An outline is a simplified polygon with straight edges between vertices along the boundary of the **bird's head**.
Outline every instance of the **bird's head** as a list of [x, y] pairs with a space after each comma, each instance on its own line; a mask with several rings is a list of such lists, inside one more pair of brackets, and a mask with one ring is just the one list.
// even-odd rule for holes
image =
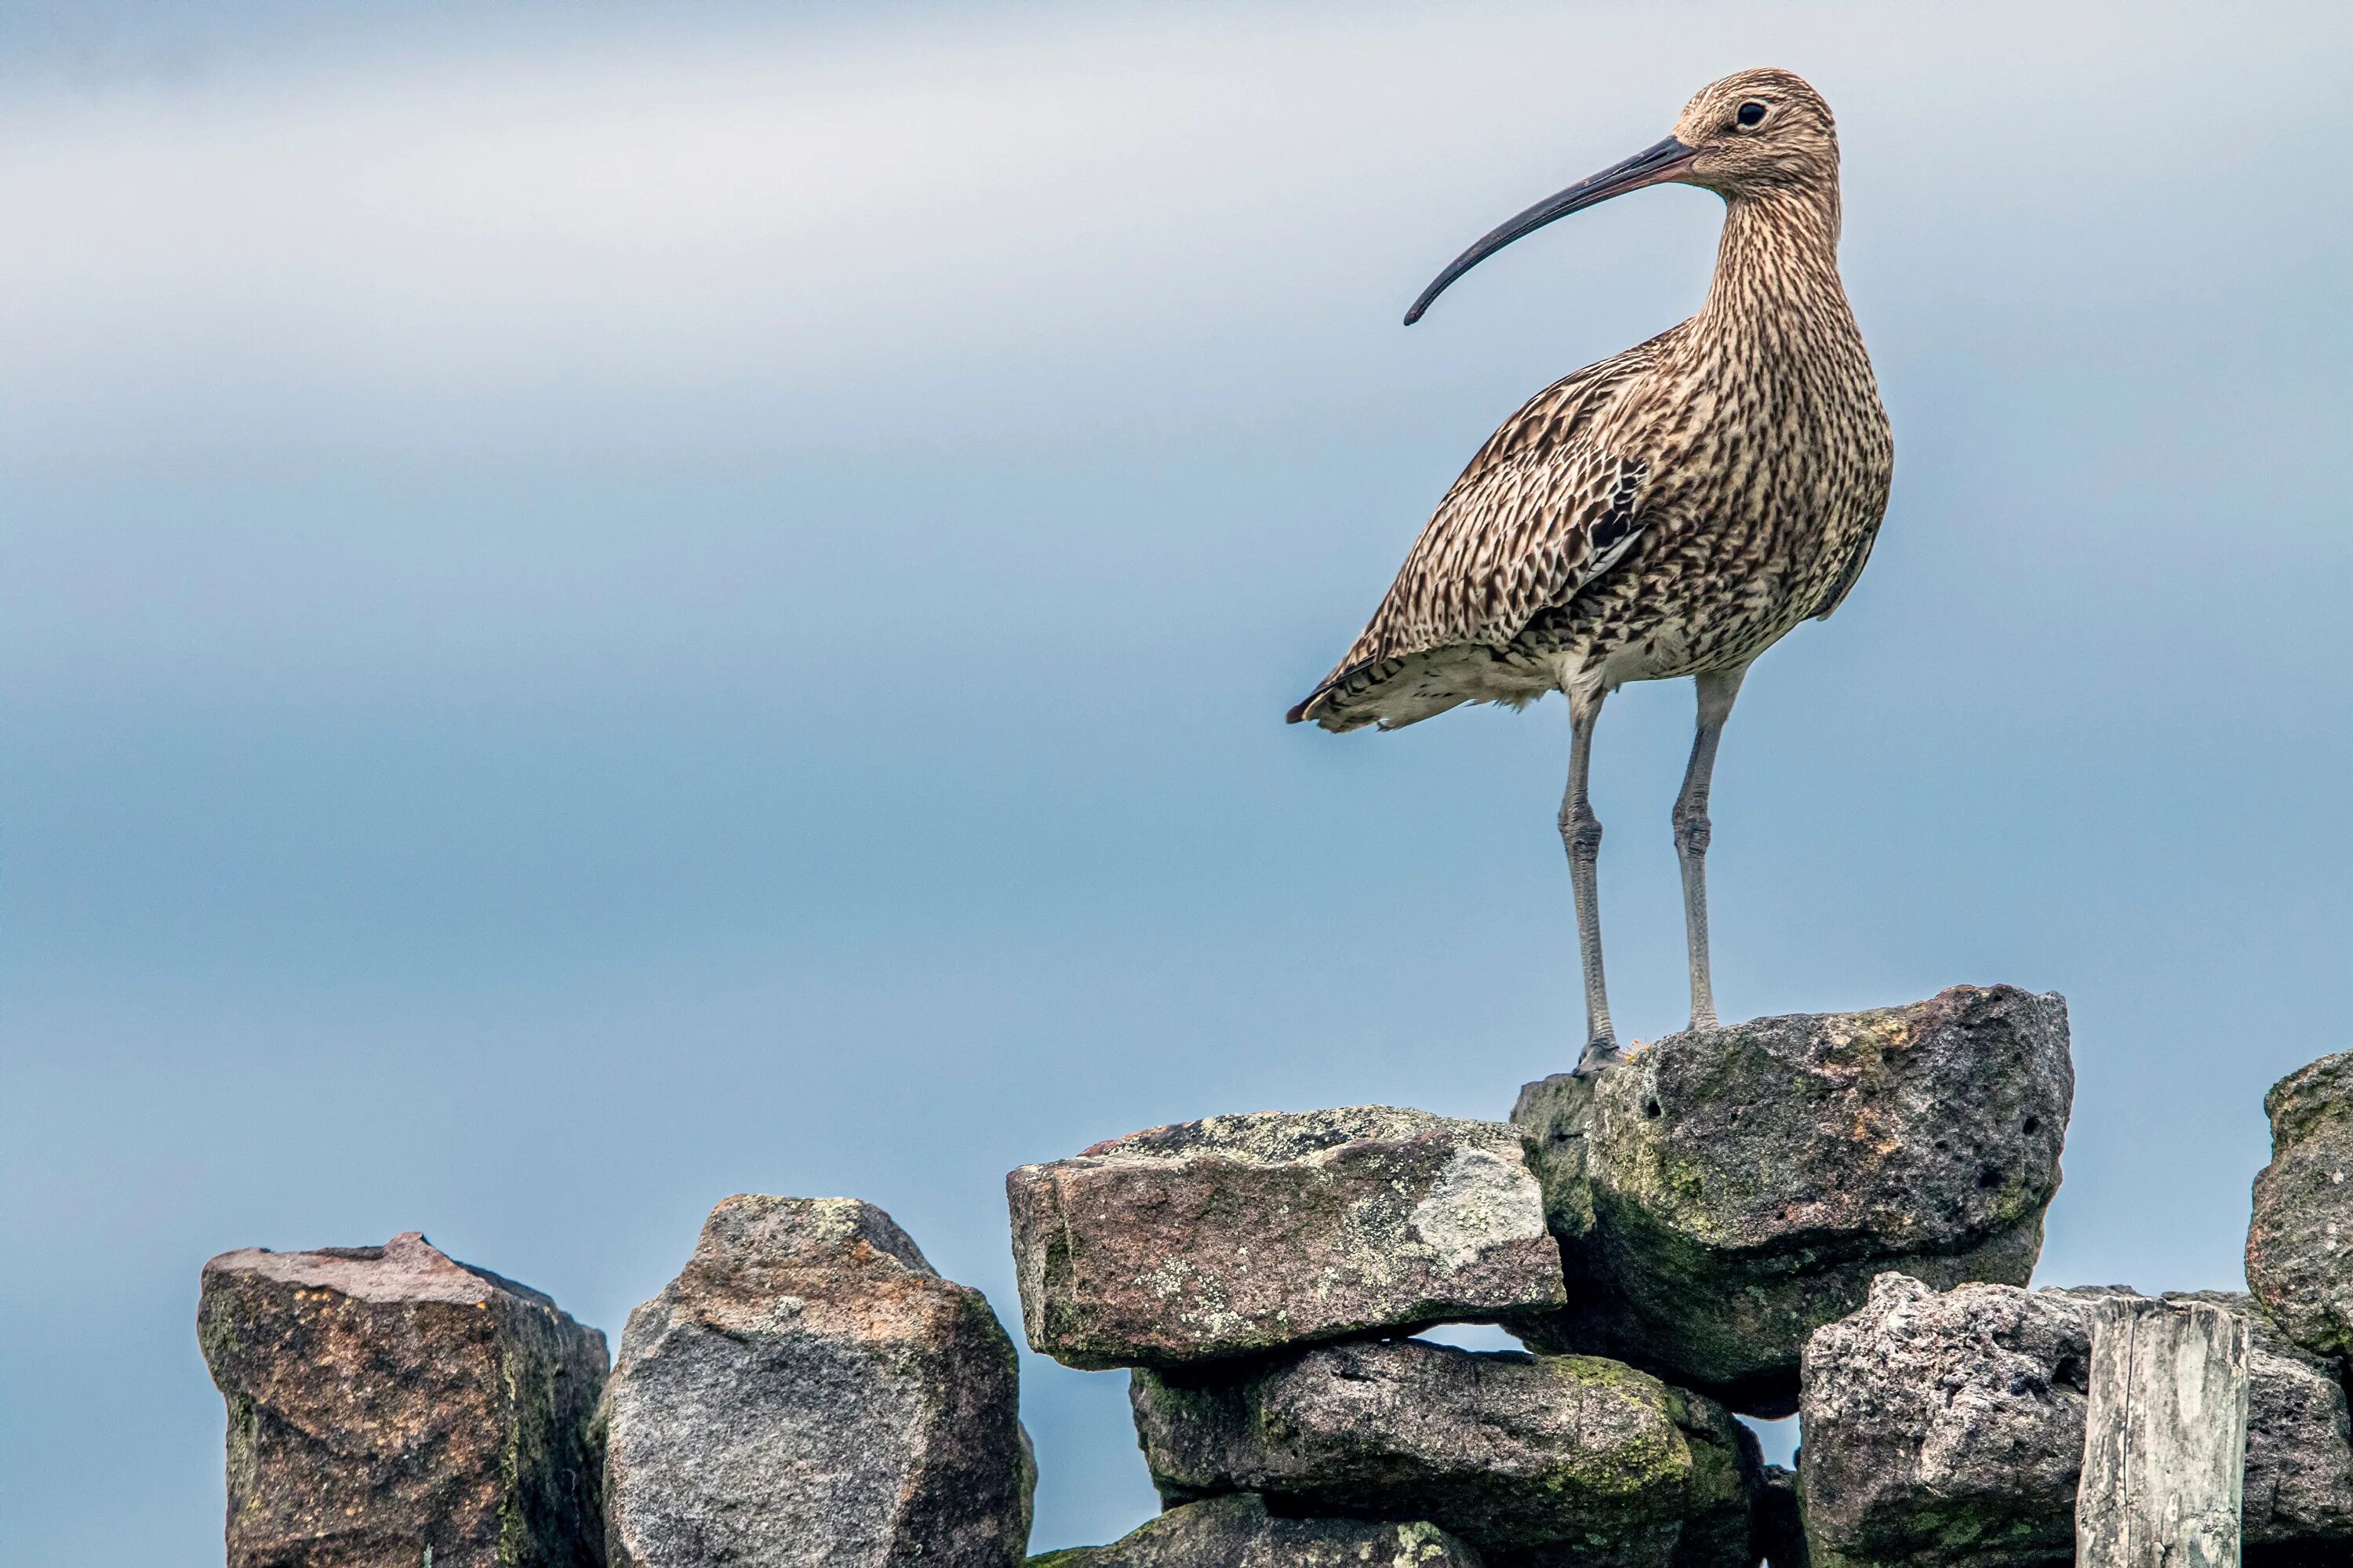
[[1670, 139], [1692, 150], [1683, 172], [1667, 176], [1733, 197], [1778, 187], [1835, 185], [1839, 157], [1834, 124], [1828, 104], [1804, 79], [1788, 71], [1767, 68], [1740, 71], [1711, 84], [1689, 101]]
[[1446, 268], [1417, 301], [1404, 320], [1410, 326], [1449, 285], [1487, 257], [1547, 224], [1635, 189], [1668, 182], [1700, 185], [1734, 200], [1778, 190], [1836, 192], [1838, 151], [1832, 117], [1825, 101], [1805, 80], [1789, 71], [1763, 68], [1737, 72], [1708, 85], [1689, 101], [1676, 123], [1673, 134], [1531, 207], [1481, 238]]

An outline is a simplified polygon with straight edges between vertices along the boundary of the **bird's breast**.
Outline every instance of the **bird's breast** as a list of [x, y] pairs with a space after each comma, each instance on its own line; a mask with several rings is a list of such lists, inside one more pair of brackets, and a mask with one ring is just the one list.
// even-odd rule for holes
[[1809, 355], [1759, 350], [1735, 364], [1715, 359], [1665, 367], [1644, 398], [1632, 399], [1618, 442], [1647, 472], [1639, 504], [1640, 539], [1623, 559], [1547, 625], [1563, 658], [1609, 685], [1742, 665], [1820, 608], [1876, 528], [1884, 504], [1892, 451], [1874, 386], [1858, 342], [1850, 355], [1837, 346]]

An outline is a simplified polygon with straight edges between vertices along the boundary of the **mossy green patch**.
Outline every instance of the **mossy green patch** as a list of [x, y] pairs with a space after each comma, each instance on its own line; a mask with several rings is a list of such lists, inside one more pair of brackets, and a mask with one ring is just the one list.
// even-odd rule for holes
[[1610, 1428], [1613, 1440], [1566, 1453], [1560, 1465], [1546, 1477], [1546, 1486], [1554, 1490], [1579, 1489], [1602, 1497], [1630, 1498], [1683, 1485], [1693, 1470], [1693, 1451], [1671, 1416], [1670, 1390], [1658, 1379], [1619, 1361], [1600, 1357], [1573, 1355], [1539, 1358], [1552, 1376], [1573, 1386], [1578, 1402], [1610, 1402], [1621, 1406], [1616, 1414], [1594, 1410], [1589, 1424]]

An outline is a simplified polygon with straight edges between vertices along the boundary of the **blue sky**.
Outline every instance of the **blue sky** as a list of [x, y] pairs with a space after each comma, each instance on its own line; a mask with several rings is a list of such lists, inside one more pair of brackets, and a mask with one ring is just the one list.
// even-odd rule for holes
[[[1483, 435], [1536, 387], [1688, 314], [1704, 291], [1719, 208], [1698, 191], [1649, 191], [1552, 228], [1482, 267], [1410, 333], [1397, 317], [1437, 267], [1504, 215], [1661, 135], [1696, 86], [1753, 63], [1804, 71], [1839, 111], [1846, 154], [1846, 275], [1897, 429], [1895, 499], [1871, 572], [1836, 620], [1799, 630], [1753, 672], [1718, 766], [1712, 874], [1719, 1002], [1729, 1016], [1894, 1003], [1966, 980], [2063, 991], [2074, 1017], [2080, 1093], [2042, 1279], [2233, 1287], [2270, 1081], [2346, 1040], [2348, 483], [2345, 19], [2322, 5], [954, 7], [130, 6], [0, 9], [0, 1563], [211, 1562], [218, 1552], [221, 1416], [191, 1332], [198, 1266], [224, 1248], [375, 1243], [403, 1228], [541, 1287], [609, 1333], [678, 1268], [710, 1203], [737, 1190], [868, 1197], [1015, 1322], [1001, 1174], [1136, 1128], [1218, 1111], [1388, 1101], [1492, 1118], [1580, 1040], [1567, 883], [1552, 822], [1567, 748], [1561, 704], [1339, 739], [1279, 723], [1357, 629], [1428, 509]], [[1680, 915], [1667, 815], [1691, 721], [1683, 684], [1621, 693], [1596, 743], [1606, 923], [1620, 1030], [1650, 1038], [1682, 1022]], [[1042, 1463], [1038, 1547], [1108, 1538], [1151, 1509], [1119, 1379], [1025, 1359], [1025, 1410]]]

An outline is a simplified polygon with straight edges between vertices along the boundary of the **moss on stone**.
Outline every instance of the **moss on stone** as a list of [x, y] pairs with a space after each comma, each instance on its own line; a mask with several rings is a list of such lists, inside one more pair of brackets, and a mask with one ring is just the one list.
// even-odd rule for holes
[[1556, 1491], [1575, 1488], [1599, 1498], [1633, 1499], [1685, 1483], [1694, 1466], [1691, 1449], [1671, 1416], [1671, 1392], [1659, 1379], [1616, 1361], [1599, 1357], [1570, 1355], [1535, 1358], [1548, 1373], [1576, 1390], [1567, 1397], [1579, 1404], [1597, 1399], [1615, 1401], [1624, 1407], [1630, 1436], [1623, 1440], [1595, 1447], [1578, 1447], [1564, 1453], [1561, 1464], [1545, 1478]]
[[1787, 1414], [1795, 1404], [1797, 1362], [1809, 1332], [1860, 1305], [1876, 1271], [1897, 1268], [1941, 1282], [2010, 1279], [2039, 1249], [2042, 1213], [2054, 1194], [2073, 1082], [2063, 1001], [2009, 989], [1957, 987], [1921, 1004], [1849, 1014], [1771, 1018], [1671, 1036], [1601, 1073], [1582, 1098], [1553, 1079], [1528, 1086], [1514, 1116], [1525, 1131], [1575, 1130], [1578, 1213], [1546, 1192], [1547, 1220], [1567, 1213], [1572, 1224], [1557, 1229], [1574, 1288], [1565, 1310], [1514, 1325], [1534, 1348], [1617, 1355], [1761, 1415]]
[[2280, 1079], [2265, 1095], [2264, 1108], [2273, 1124], [2274, 1144], [2299, 1141], [2331, 1124], [2353, 1118], [2353, 1053], [2340, 1053], [2319, 1059]]

